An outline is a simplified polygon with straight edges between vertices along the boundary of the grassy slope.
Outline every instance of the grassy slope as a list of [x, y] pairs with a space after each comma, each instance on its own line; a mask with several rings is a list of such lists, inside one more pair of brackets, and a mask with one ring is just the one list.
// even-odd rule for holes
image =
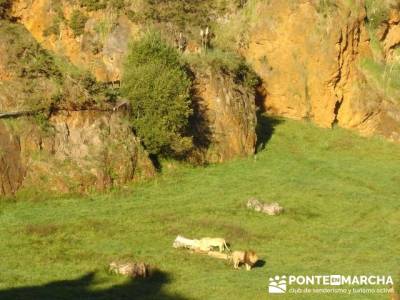
[[[74, 299], [78, 293], [85, 299], [119, 299], [144, 298], [145, 290], [150, 299], [177, 299], [176, 294], [191, 299], [265, 299], [268, 276], [278, 274], [396, 274], [399, 270], [400, 239], [398, 233], [400, 222], [398, 215], [400, 192], [399, 188], [400, 174], [399, 146], [376, 139], [363, 139], [341, 129], [329, 130], [319, 129], [310, 124], [286, 120], [278, 124], [266, 148], [257, 155], [257, 159], [251, 158], [205, 168], [184, 167], [165, 169], [165, 174], [154, 180], [117, 193], [82, 199], [55, 200], [35, 203], [25, 202], [2, 204], [0, 218], [0, 299], [17, 299], [15, 287], [37, 286], [23, 291], [40, 299]], [[231, 242], [233, 249], [254, 248], [266, 262], [265, 266], [251, 271], [235, 271], [223, 261], [173, 249], [170, 244], [178, 233], [189, 237], [222, 236]], [[135, 281], [130, 283], [120, 277], [107, 275], [104, 266], [114, 258], [132, 258], [149, 262], [169, 274], [169, 279], [162, 275], [150, 282]], [[243, 205], [250, 196], [280, 202], [288, 211], [282, 216], [270, 217], [247, 211]], [[360, 295], [350, 299], [387, 299], [381, 295]], [[40, 286], [50, 282], [67, 279], [74, 282]], [[78, 279], [89, 272], [98, 270], [95, 277]], [[297, 296], [295, 300], [313, 298]], [[320, 294], [314, 299], [325, 299]], [[339, 299], [338, 295], [325, 298]]]

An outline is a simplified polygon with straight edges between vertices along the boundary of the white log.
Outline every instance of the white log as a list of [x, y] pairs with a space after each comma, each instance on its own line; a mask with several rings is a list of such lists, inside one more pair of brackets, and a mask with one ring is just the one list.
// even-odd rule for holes
[[218, 252], [213, 251], [209, 251], [207, 254], [212, 257], [220, 259], [228, 260], [230, 256], [229, 254]]

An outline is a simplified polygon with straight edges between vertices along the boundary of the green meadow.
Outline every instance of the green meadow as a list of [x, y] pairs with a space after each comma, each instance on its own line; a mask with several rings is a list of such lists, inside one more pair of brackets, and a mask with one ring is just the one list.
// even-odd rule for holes
[[[36, 201], [22, 195], [16, 198], [0, 201], [0, 300], [96, 299], [145, 299], [388, 299], [387, 295], [378, 294], [338, 295], [269, 295], [267, 289], [269, 276], [278, 275], [309, 275], [328, 274], [361, 275], [380, 274], [398, 276], [400, 271], [400, 146], [377, 138], [364, 138], [345, 130], [316, 128], [312, 123], [263, 117], [259, 135], [266, 145], [259, 145], [257, 155], [222, 164], [197, 167], [172, 161], [162, 161], [162, 171], [156, 178], [112, 191], [80, 197], [67, 197], [49, 196]], [[253, 271], [235, 270], [226, 261], [172, 248], [172, 242], [178, 234], [191, 238], [209, 236], [224, 237], [234, 250], [254, 249], [262, 261]], [[114, 260], [144, 261], [159, 269], [152, 278], [131, 280], [107, 273], [107, 265]], [[246, 209], [246, 202], [251, 196], [267, 202], [279, 202], [286, 210], [281, 216], [267, 216]]]

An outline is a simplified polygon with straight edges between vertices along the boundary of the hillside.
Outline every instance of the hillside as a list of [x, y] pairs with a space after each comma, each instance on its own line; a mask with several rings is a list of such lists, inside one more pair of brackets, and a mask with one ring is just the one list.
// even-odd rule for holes
[[[285, 275], [339, 274], [351, 276], [386, 275], [395, 280], [378, 286], [384, 291], [305, 295], [290, 291], [281, 299], [381, 299], [400, 300], [400, 259], [399, 215], [400, 153], [400, 0], [0, 0], [0, 268], [0, 300], [16, 300], [247, 299], [269, 299], [268, 284], [279, 285]], [[249, 272], [234, 269], [227, 262], [188, 251], [173, 249], [172, 244], [177, 235], [193, 238], [208, 237], [225, 238], [234, 250], [255, 250], [260, 259]], [[145, 262], [156, 268], [149, 278], [127, 278], [108, 272], [108, 264], [113, 260]], [[277, 202], [285, 208], [280, 216], [269, 216], [246, 209], [247, 200], [254, 198], [270, 203]], [[218, 256], [233, 257], [239, 253], [213, 253]], [[362, 290], [376, 285], [354, 285]], [[249, 251], [243, 254], [244, 261], [250, 257]]]
[[[330, 127], [336, 124], [344, 128], [355, 129], [365, 135], [378, 134], [393, 140], [399, 140], [398, 73], [398, 46], [400, 42], [400, 17], [398, 1], [386, 0], [363, 0], [263, 1], [259, 0], [239, 1], [176, 1], [123, 1], [118, 5], [103, 1], [53, 1], [48, 0], [31, 3], [27, 1], [18, 1], [13, 10], [15, 15], [46, 48], [68, 57], [74, 63], [90, 70], [99, 80], [112, 81], [119, 80], [121, 76], [121, 62], [130, 37], [137, 38], [150, 26], [158, 28], [174, 44], [182, 33], [187, 43], [185, 53], [190, 57], [201, 51], [200, 29], [209, 26], [212, 32], [211, 45], [217, 55], [225, 60], [232, 60], [232, 53], [238, 53], [248, 61], [264, 82], [260, 91], [260, 103], [271, 113], [298, 119], [309, 119], [324, 127]], [[72, 14], [84, 16], [80, 30], [76, 33], [71, 21]], [[208, 53], [202, 60], [207, 61], [216, 54]], [[50, 18], [43, 18], [50, 8]], [[55, 27], [59, 29], [54, 31], [48, 30]]]
[[[256, 158], [242, 159], [205, 168], [195, 168], [167, 161], [163, 163], [165, 173], [154, 180], [106, 195], [93, 195], [86, 199], [76, 198], [58, 199], [51, 197], [43, 202], [1, 203], [0, 230], [2, 261], [0, 268], [0, 298], [5, 300], [18, 299], [70, 299], [77, 295], [82, 299], [256, 299], [267, 298], [268, 277], [277, 274], [398, 274], [400, 242], [397, 232], [399, 203], [398, 174], [400, 163], [397, 146], [376, 138], [364, 139], [340, 129], [331, 131], [300, 122], [281, 119], [269, 121], [272, 137], [267, 146]], [[266, 265], [250, 272], [236, 271], [222, 261], [172, 248], [172, 242], [178, 233], [189, 237], [213, 235], [226, 237], [234, 250], [249, 247], [257, 250]], [[151, 281], [131, 281], [107, 274], [104, 270], [109, 261], [122, 258], [146, 261], [160, 268], [164, 274]], [[244, 205], [250, 196], [282, 203], [287, 213], [278, 217], [269, 217], [248, 211]], [[383, 294], [337, 296], [333, 299], [387, 299]], [[332, 295], [315, 295], [314, 299], [332, 299]], [[309, 295], [292, 297], [291, 299], [310, 299]], [[94, 277], [87, 275], [93, 271]]]
[[[13, 127], [2, 123], [2, 152], [9, 153], [13, 148], [13, 157], [1, 160], [1, 194], [11, 194], [40, 185], [50, 191], [83, 192], [93, 189], [105, 189], [155, 174], [145, 152], [146, 141], [163, 138], [160, 134], [149, 137], [141, 136], [146, 130], [125, 123], [136, 114], [125, 110], [113, 114], [113, 109], [133, 100], [120, 93], [120, 84], [124, 85], [124, 63], [132, 41], [141, 41], [149, 31], [159, 32], [164, 42], [179, 52], [179, 59], [191, 83], [188, 115], [180, 134], [186, 137], [185, 145], [175, 146], [182, 153], [174, 155], [197, 164], [220, 162], [253, 154], [257, 147], [256, 110], [273, 115], [312, 121], [322, 127], [339, 127], [354, 130], [365, 136], [378, 135], [398, 143], [400, 135], [399, 75], [400, 11], [397, 1], [343, 1], [316, 0], [312, 1], [207, 1], [93, 1], [75, 0], [7, 1], [1, 4], [4, 19], [0, 36], [3, 42], [0, 76], [3, 90], [0, 100], [2, 112], [40, 111], [41, 124], [54, 129], [51, 134], [34, 130], [22, 133], [14, 128], [27, 127], [25, 115], [12, 119]], [[135, 133], [128, 138], [127, 152], [117, 156], [109, 151], [123, 140], [131, 127]], [[52, 167], [60, 168], [60, 160], [72, 162], [62, 173], [67, 177], [59, 179]], [[97, 139], [103, 140], [103, 145], [92, 151], [88, 145], [74, 152], [75, 145], [93, 143]], [[27, 54], [27, 43], [7, 43], [10, 39], [31, 41], [37, 52]], [[35, 172], [45, 172], [46, 181], [29, 180]], [[101, 126], [114, 128], [106, 141]], [[31, 135], [36, 136], [36, 146], [24, 140]], [[77, 128], [70, 140], [65, 128]], [[21, 52], [25, 58], [21, 59], [8, 54]], [[39, 154], [41, 162], [37, 168], [35, 152]], [[154, 107], [163, 115], [161, 102]], [[31, 56], [36, 64], [26, 65]], [[158, 159], [149, 151], [153, 163]], [[160, 95], [153, 95], [155, 101], [160, 101]], [[82, 169], [85, 158], [90, 162]], [[201, 37], [207, 28], [209, 35]], [[23, 73], [14, 76], [16, 69]], [[149, 79], [147, 85], [151, 85], [154, 79]]]

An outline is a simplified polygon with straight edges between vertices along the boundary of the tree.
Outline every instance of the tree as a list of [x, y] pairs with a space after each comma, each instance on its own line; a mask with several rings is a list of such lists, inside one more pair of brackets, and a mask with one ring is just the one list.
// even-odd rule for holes
[[191, 81], [184, 68], [177, 50], [167, 45], [162, 39], [159, 33], [149, 32], [140, 40], [131, 43], [125, 64], [122, 82], [122, 94], [130, 101], [133, 113], [132, 122], [137, 135], [141, 138], [146, 148], [151, 154], [176, 155], [182, 155], [192, 147], [192, 138], [186, 135], [189, 117], [192, 113], [190, 106], [190, 95]]

